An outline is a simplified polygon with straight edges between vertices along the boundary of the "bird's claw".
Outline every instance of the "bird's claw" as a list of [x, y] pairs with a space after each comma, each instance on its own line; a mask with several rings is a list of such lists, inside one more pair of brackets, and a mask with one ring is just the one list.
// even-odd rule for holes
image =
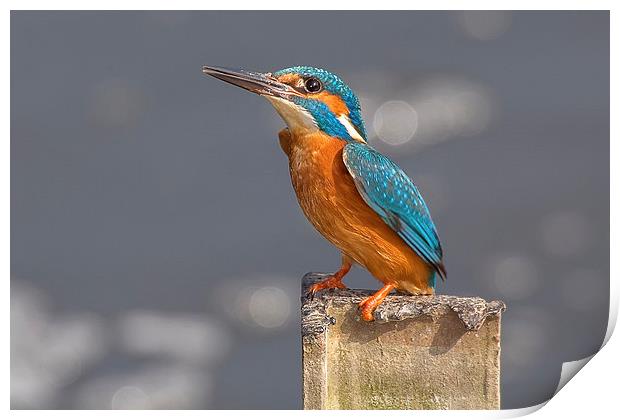
[[365, 321], [369, 322], [374, 321], [374, 317], [373, 313], [376, 308], [376, 306], [372, 300], [372, 295], [363, 300], [357, 305], [361, 313], [361, 318]]
[[334, 290], [332, 289], [344, 289], [348, 288], [342, 283], [342, 278], [334, 276], [330, 276], [325, 280], [312, 284], [309, 288], [306, 294], [306, 298], [313, 300], [317, 292], [326, 289]]
[[311, 289], [305, 294], [306, 299], [310, 299], [308, 300], [313, 301], [315, 296], [315, 294], [316, 292]]
[[385, 298], [395, 287], [394, 285], [390, 284], [386, 284], [385, 286], [372, 295], [367, 297], [361, 301], [358, 305], [358, 307], [361, 311], [361, 318], [365, 321], [374, 321], [374, 312], [377, 307], [382, 303]]

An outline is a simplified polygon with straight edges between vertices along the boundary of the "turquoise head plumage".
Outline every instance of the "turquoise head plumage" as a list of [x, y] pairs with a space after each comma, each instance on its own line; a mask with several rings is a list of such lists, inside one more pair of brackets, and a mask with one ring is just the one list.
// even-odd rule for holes
[[317, 129], [332, 137], [348, 141], [367, 142], [367, 136], [361, 113], [361, 108], [358, 98], [349, 86], [338, 76], [326, 70], [307, 66], [299, 66], [287, 68], [271, 73], [257, 73], [240, 70], [233, 70], [204, 66], [203, 71], [208, 74], [261, 95], [270, 101], [291, 129], [298, 127], [308, 129]]

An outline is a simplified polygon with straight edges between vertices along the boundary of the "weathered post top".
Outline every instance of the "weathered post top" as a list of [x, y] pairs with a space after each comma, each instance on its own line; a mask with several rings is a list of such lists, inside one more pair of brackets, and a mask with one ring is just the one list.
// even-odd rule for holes
[[488, 302], [478, 297], [389, 295], [374, 313], [375, 321], [369, 323], [360, 319], [357, 304], [373, 292], [362, 290], [324, 291], [311, 300], [305, 297], [308, 286], [325, 278], [326, 274], [310, 273], [303, 277], [302, 288], [301, 328], [303, 355], [303, 395], [304, 409], [500, 409], [500, 319], [506, 305], [500, 301]]

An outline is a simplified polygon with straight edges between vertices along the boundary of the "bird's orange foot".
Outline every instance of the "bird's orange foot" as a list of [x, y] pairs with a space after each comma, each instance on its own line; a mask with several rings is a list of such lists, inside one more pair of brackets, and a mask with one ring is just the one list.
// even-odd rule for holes
[[351, 263], [347, 261], [343, 261], [342, 267], [335, 273], [331, 276], [329, 276], [326, 280], [316, 283], [309, 287], [306, 297], [313, 299], [315, 294], [319, 291], [325, 289], [345, 289], [347, 288], [342, 281], [343, 277], [347, 274], [351, 267]]
[[361, 311], [361, 318], [366, 321], [374, 321], [374, 316], [373, 314], [376, 308], [382, 303], [385, 298], [395, 287], [392, 285], [387, 284], [379, 290], [374, 294], [364, 299], [360, 302], [358, 306]]
[[342, 278], [335, 275], [323, 281], [316, 283], [309, 287], [307, 294], [308, 297], [312, 299], [317, 292], [324, 289], [347, 289], [346, 285], [342, 282]]

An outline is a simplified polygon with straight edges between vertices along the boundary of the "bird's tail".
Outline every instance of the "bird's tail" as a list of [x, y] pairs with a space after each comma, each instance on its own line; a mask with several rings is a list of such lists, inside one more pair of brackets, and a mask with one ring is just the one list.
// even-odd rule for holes
[[443, 282], [444, 281], [447, 279], [447, 274], [443, 261], [442, 261], [437, 264], [434, 264], [434, 267], [436, 271], [440, 276]]

